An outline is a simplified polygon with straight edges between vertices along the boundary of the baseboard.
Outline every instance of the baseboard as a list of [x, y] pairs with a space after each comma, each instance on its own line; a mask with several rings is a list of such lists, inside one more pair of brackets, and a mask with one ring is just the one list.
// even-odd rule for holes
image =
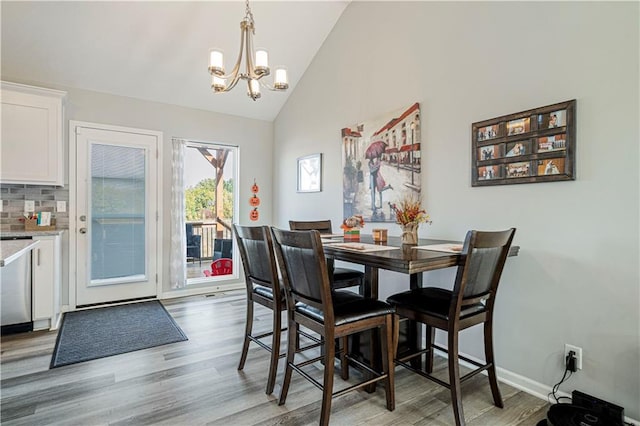
[[202, 287], [174, 289], [169, 291], [163, 292], [159, 299], [169, 299], [182, 297], [202, 295], [242, 289], [246, 288], [244, 282], [234, 283], [217, 285], [213, 285]]
[[[503, 368], [497, 367], [496, 369], [496, 373], [499, 380], [504, 383], [529, 394], [550, 402], [549, 393], [553, 392], [551, 387], [533, 380], [529, 378], [510, 371]], [[556, 393], [557, 397], [570, 397], [570, 394], [562, 391], [557, 391]]]
[[[549, 395], [552, 391], [552, 387], [542, 383], [533, 380], [529, 378], [500, 367], [496, 367], [496, 374], [499, 381], [538, 398], [549, 402]], [[625, 416], [625, 422], [635, 426], [640, 426], [640, 421]], [[461, 352], [461, 355], [480, 363], [484, 363], [484, 360]], [[460, 365], [473, 369], [477, 367], [460, 359]], [[555, 394], [560, 397], [572, 397], [569, 393], [559, 391]], [[434, 353], [446, 359], [448, 355], [444, 352], [437, 350]], [[486, 371], [480, 373], [486, 375]]]
[[33, 331], [39, 331], [48, 330], [50, 329], [51, 323], [50, 319], [42, 319], [40, 320], [34, 320], [33, 323]]

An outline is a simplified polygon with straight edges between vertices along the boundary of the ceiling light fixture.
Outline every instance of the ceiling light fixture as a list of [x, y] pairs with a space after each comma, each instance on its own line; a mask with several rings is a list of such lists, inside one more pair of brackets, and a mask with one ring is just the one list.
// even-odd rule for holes
[[[275, 73], [274, 85], [270, 86], [263, 81], [263, 77], [270, 75], [270, 69], [268, 65], [268, 54], [266, 50], [262, 49], [254, 51], [253, 38], [255, 31], [254, 19], [248, 1], [246, 0], [246, 14], [240, 24], [241, 32], [241, 38], [240, 51], [235, 65], [230, 74], [225, 74], [223, 51], [216, 49], [210, 49], [208, 72], [212, 75], [211, 89], [216, 93], [228, 92], [234, 88], [240, 79], [247, 80], [247, 93], [254, 101], [261, 97], [260, 85], [270, 90], [277, 91], [284, 91], [288, 89], [287, 69], [283, 67], [276, 68]], [[244, 57], [245, 61], [244, 73], [241, 70]], [[230, 80], [229, 85], [226, 80]]]

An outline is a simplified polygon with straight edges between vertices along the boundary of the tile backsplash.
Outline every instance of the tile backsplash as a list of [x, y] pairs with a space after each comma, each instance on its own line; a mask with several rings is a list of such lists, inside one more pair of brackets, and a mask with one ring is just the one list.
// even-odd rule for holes
[[[20, 231], [24, 229], [24, 223], [19, 220], [23, 217], [25, 204], [25, 200], [33, 200], [35, 205], [35, 212], [52, 212], [52, 217], [56, 218], [56, 229], [69, 229], [68, 205], [69, 199], [69, 189], [55, 186], [16, 184], [0, 184], [0, 201], [2, 204], [2, 212], [0, 212], [0, 231]], [[66, 201], [66, 212], [60, 212], [56, 211], [56, 201]]]

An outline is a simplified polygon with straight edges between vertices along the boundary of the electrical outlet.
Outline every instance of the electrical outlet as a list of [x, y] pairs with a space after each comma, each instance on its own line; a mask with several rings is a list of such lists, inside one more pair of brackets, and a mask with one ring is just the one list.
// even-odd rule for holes
[[563, 361], [563, 365], [567, 364], [566, 363], [566, 358], [571, 350], [575, 353], [576, 367], [579, 370], [583, 369], [582, 368], [582, 348], [575, 346], [567, 344], [565, 344], [564, 354]]
[[57, 201], [56, 206], [56, 211], [59, 212], [66, 212], [66, 201]]
[[35, 208], [35, 202], [32, 200], [25, 200], [25, 204], [24, 211], [27, 212], [34, 212]]

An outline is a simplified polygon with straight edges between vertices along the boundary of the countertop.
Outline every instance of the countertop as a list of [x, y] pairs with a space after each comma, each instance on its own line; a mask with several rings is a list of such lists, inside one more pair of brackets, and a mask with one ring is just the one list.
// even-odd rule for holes
[[24, 239], [22, 240], [8, 240], [0, 241], [0, 267], [3, 267], [9, 264], [39, 244], [40, 241]]
[[44, 236], [61, 235], [66, 229], [55, 229], [57, 230], [43, 231], [4, 231], [0, 232], [0, 238], [12, 238], [17, 237], [21, 238], [25, 237]]

